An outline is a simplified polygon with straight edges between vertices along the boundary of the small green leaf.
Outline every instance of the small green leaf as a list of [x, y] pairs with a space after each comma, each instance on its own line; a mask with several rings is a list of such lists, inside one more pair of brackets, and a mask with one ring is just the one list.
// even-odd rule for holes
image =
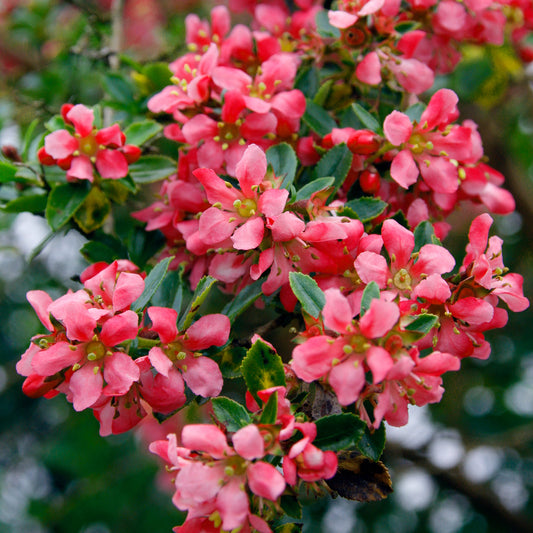
[[296, 202], [309, 199], [313, 194], [319, 191], [324, 190], [331, 186], [334, 183], [335, 179], [334, 177], [324, 177], [315, 179], [298, 190], [295, 201]]
[[61, 129], [66, 129], [66, 125], [64, 120], [61, 115], [55, 115], [44, 124], [45, 128], [49, 131], [52, 132]]
[[105, 193], [100, 189], [96, 187], [93, 187], [83, 203], [73, 216], [75, 221], [83, 232], [89, 233], [101, 227], [109, 214], [111, 207], [110, 203]]
[[316, 104], [311, 100], [307, 99], [306, 110], [302, 118], [303, 122], [310, 128], [322, 137], [326, 136], [332, 129], [337, 127], [337, 124], [327, 111], [320, 106]]
[[360, 316], [363, 317], [366, 312], [370, 307], [371, 303], [373, 299], [380, 299], [380, 291], [378, 286], [375, 281], [371, 281], [365, 288], [363, 292], [361, 303], [361, 309]]
[[407, 331], [420, 333], [424, 335], [428, 334], [438, 323], [438, 316], [426, 313], [419, 315], [411, 322], [403, 328]]
[[304, 94], [306, 98], [312, 99], [318, 90], [320, 84], [319, 75], [318, 71], [316, 67], [308, 67], [300, 69], [296, 78], [295, 83], [295, 88], [300, 90]]
[[163, 156], [152, 155], [141, 157], [137, 162], [129, 166], [129, 173], [135, 182], [141, 184], [156, 182], [166, 178], [177, 171], [177, 163], [173, 159]]
[[123, 74], [117, 73], [108, 73], [103, 78], [102, 83], [106, 92], [117, 102], [128, 105], [132, 104], [134, 101], [134, 90], [132, 84], [125, 78]]
[[305, 274], [297, 272], [290, 272], [289, 277], [290, 285], [293, 292], [300, 302], [304, 310], [313, 317], [317, 319], [325, 304], [325, 296], [323, 292], [318, 286], [315, 280]]
[[350, 201], [345, 204], [345, 206], [355, 212], [359, 220], [364, 223], [373, 219], [382, 214], [388, 205], [387, 203], [377, 198], [369, 197], [362, 197]]
[[40, 213], [44, 212], [47, 203], [48, 195], [46, 194], [34, 194], [21, 196], [7, 203], [2, 209], [7, 212], [16, 213], [25, 212], [36, 213]]
[[421, 102], [417, 102], [417, 103], [409, 107], [405, 112], [405, 113], [409, 118], [412, 122], [415, 122], [419, 123], [422, 114], [426, 108], [425, 104]]
[[254, 397], [260, 402], [256, 392], [275, 386], [286, 386], [284, 367], [280, 356], [268, 345], [259, 338], [248, 351], [241, 365], [241, 371], [246, 383], [247, 388]]
[[36, 128], [40, 122], [40, 120], [36, 118], [29, 125], [25, 132], [22, 147], [22, 151], [21, 156], [24, 161], [32, 160], [31, 148], [33, 143], [35, 140], [33, 136]]
[[126, 142], [136, 146], [140, 146], [163, 130], [163, 126], [156, 122], [151, 120], [146, 120], [141, 122], [136, 122], [129, 125], [124, 132], [126, 136]]
[[263, 280], [259, 280], [247, 286], [243, 289], [223, 308], [222, 313], [226, 315], [230, 320], [231, 324], [240, 315], [258, 298], [262, 295], [262, 286]]
[[281, 188], [289, 189], [295, 178], [298, 161], [295, 153], [292, 147], [286, 143], [280, 143], [269, 148], [266, 152], [267, 161], [271, 165], [276, 177], [283, 177]]
[[97, 241], [90, 241], [83, 245], [80, 251], [83, 256], [90, 262], [97, 262], [102, 261], [110, 263], [117, 259], [121, 258], [120, 250], [103, 242]]
[[341, 35], [340, 30], [330, 24], [327, 10], [320, 10], [316, 16], [316, 24], [318, 33], [323, 37], [328, 38], [332, 38], [339, 39]]
[[358, 417], [354, 414], [350, 413], [344, 413], [340, 414], [335, 414], [323, 417], [316, 421], [317, 436], [312, 443], [323, 450], [331, 450], [336, 451], [354, 446], [359, 442], [365, 432], [366, 424]]
[[212, 399], [211, 401], [214, 414], [218, 421], [230, 432], [235, 432], [244, 427], [252, 423], [250, 415], [246, 408], [237, 402], [227, 397], [220, 396]]
[[7, 183], [13, 181], [17, 172], [17, 168], [16, 166], [6, 162], [0, 162], [0, 183]]
[[183, 331], [189, 327], [193, 319], [199, 308], [204, 301], [211, 290], [214, 286], [217, 280], [211, 276], [204, 276], [199, 282], [194, 292], [190, 302], [183, 316], [180, 318], [178, 326], [180, 331]]
[[150, 81], [154, 92], [162, 90], [166, 86], [170, 84], [170, 80], [172, 73], [169, 68], [167, 63], [161, 62], [152, 62], [147, 65], [143, 67], [142, 72]]
[[184, 295], [186, 282], [183, 278], [184, 269], [182, 264], [178, 270], [171, 271], [167, 273], [158, 289], [151, 299], [152, 305], [171, 308], [180, 313]]
[[275, 424], [277, 419], [278, 403], [278, 392], [276, 391], [272, 394], [271, 394], [267, 402], [263, 407], [263, 411], [260, 418], [260, 424], [270, 425]]
[[374, 132], [380, 132], [381, 128], [380, 124], [375, 117], [360, 105], [356, 103], [352, 103], [352, 108], [354, 112], [364, 126], [366, 128]]
[[322, 84], [313, 99], [314, 103], [320, 106], [324, 106], [327, 100], [334, 82], [333, 80], [329, 80]]
[[361, 439], [357, 445], [357, 449], [366, 457], [374, 461], [378, 461], [382, 454], [385, 446], [386, 436], [385, 426], [382, 424], [378, 429], [371, 432], [369, 428], [365, 427], [363, 435]]
[[170, 263], [173, 257], [168, 257], [156, 265], [147, 276], [145, 280], [145, 287], [140, 297], [131, 304], [131, 309], [137, 312], [143, 309], [150, 301], [153, 295], [156, 291], [166, 275]]
[[337, 191], [344, 181], [351, 167], [353, 157], [352, 153], [344, 143], [332, 147], [320, 160], [316, 165], [314, 174], [316, 178], [333, 176], [335, 178], [334, 185], [334, 190]]
[[88, 196], [91, 189], [91, 184], [86, 181], [78, 183], [68, 183], [58, 185], [52, 189], [49, 195], [45, 212], [47, 221], [53, 230], [57, 230], [67, 222], [81, 206]]
[[433, 225], [428, 221], [426, 220], [419, 223], [416, 227], [414, 231], [415, 243], [414, 252], [418, 252], [424, 245], [428, 244], [432, 244], [441, 245], [440, 241], [435, 235]]

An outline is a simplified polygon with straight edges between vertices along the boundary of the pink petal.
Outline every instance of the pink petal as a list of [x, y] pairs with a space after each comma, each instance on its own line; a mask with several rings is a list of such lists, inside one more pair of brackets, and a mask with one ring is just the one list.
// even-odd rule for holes
[[185, 404], [186, 400], [184, 383], [180, 372], [176, 368], [169, 368], [168, 377], [158, 373], [154, 377], [150, 371], [141, 376], [141, 395], [155, 411], [165, 414], [171, 413]]
[[208, 200], [212, 204], [219, 202], [222, 206], [224, 208], [230, 211], [234, 209], [233, 203], [240, 198], [240, 196], [236, 189], [227, 185], [225, 181], [220, 178], [211, 168], [200, 168], [193, 171], [193, 174], [203, 186], [206, 192]]
[[240, 429], [233, 435], [232, 440], [234, 448], [238, 455], [248, 460], [259, 459], [265, 456], [265, 442], [257, 426], [253, 424], [250, 424]]
[[398, 321], [400, 314], [398, 306], [394, 303], [375, 299], [371, 302], [370, 307], [360, 320], [360, 325], [361, 333], [370, 339], [381, 337], [390, 331]]
[[264, 233], [264, 223], [262, 217], [250, 217], [243, 225], [236, 229], [231, 238], [235, 249], [240, 250], [252, 250], [259, 247], [263, 239]]
[[140, 372], [136, 363], [126, 354], [122, 352], [115, 352], [110, 357], [106, 356], [104, 363], [104, 378], [107, 385], [103, 390], [103, 393], [108, 396], [123, 395], [127, 393], [133, 383], [139, 380]]
[[272, 501], [276, 501], [283, 492], [286, 485], [285, 480], [281, 473], [272, 465], [262, 461], [260, 461], [250, 465], [247, 470], [248, 485], [253, 493], [261, 497], [267, 498]]
[[329, 289], [325, 291], [326, 302], [322, 311], [322, 314], [324, 318], [324, 324], [326, 328], [339, 333], [346, 333], [352, 324], [353, 313], [350, 305], [348, 301], [338, 289]]
[[378, 54], [375, 52], [369, 52], [357, 66], [355, 72], [357, 78], [362, 82], [371, 85], [376, 85], [380, 84], [382, 80], [381, 71], [381, 63]]
[[69, 389], [72, 394], [73, 400], [73, 406], [76, 411], [81, 411], [93, 405], [101, 396], [103, 384], [103, 377], [100, 371], [95, 372], [94, 369], [99, 367], [96, 361], [92, 363], [87, 363], [74, 372], [69, 382]]
[[214, 69], [212, 73], [212, 78], [215, 84], [224, 89], [238, 91], [244, 95], [249, 94], [249, 86], [251, 86], [253, 81], [251, 77], [242, 70], [240, 69], [229, 67], [219, 66]]
[[301, 91], [295, 88], [294, 90], [286, 91], [276, 94], [270, 101], [272, 108], [272, 110], [283, 116], [288, 118], [299, 119], [305, 113], [306, 105], [305, 97]]
[[168, 377], [170, 369], [173, 368], [173, 363], [161, 348], [157, 346], [150, 349], [148, 356], [151, 364], [157, 371], [159, 373], [166, 377]]
[[238, 179], [241, 189], [245, 196], [249, 198], [256, 197], [257, 193], [252, 190], [252, 187], [261, 184], [265, 176], [267, 168], [267, 162], [265, 153], [257, 145], [253, 144], [246, 149], [243, 156], [237, 165], [236, 170], [236, 178]]
[[99, 150], [96, 156], [96, 167], [100, 175], [105, 179], [117, 179], [125, 177], [128, 173], [128, 163], [123, 153], [117, 150], [103, 149], [104, 150]]
[[438, 274], [431, 274], [425, 279], [419, 282], [411, 293], [413, 299], [422, 298], [431, 303], [445, 303], [451, 296], [451, 291], [447, 282]]
[[45, 141], [44, 144], [46, 152], [55, 159], [62, 159], [71, 155], [74, 151], [78, 149], [78, 140], [71, 135], [66, 129], [62, 129], [53, 132], [45, 137]]
[[345, 29], [351, 26], [357, 22], [358, 16], [343, 11], [329, 10], [328, 13], [328, 18], [331, 25], [340, 29]]
[[386, 138], [394, 145], [398, 146], [408, 141], [412, 133], [413, 127], [411, 121], [408, 116], [403, 113], [396, 111], [394, 111], [386, 117], [384, 123], [383, 127]]
[[457, 168], [448, 160], [444, 157], [435, 157], [423, 154], [417, 158], [422, 176], [429, 187], [434, 191], [438, 193], [453, 193], [459, 188], [459, 181]]
[[50, 320], [48, 308], [53, 301], [51, 297], [45, 292], [40, 290], [27, 291], [26, 297], [28, 301], [35, 311], [42, 324], [52, 333], [55, 329]]
[[420, 249], [418, 259], [411, 269], [411, 274], [417, 277], [423, 274], [429, 275], [432, 274], [443, 274], [452, 271], [455, 265], [455, 260], [451, 253], [442, 246], [431, 244], [427, 244]]
[[205, 397], [215, 397], [219, 395], [223, 385], [223, 378], [218, 364], [210, 358], [201, 356], [196, 358], [188, 358], [183, 366], [183, 377], [189, 388], [196, 394]]
[[71, 367], [82, 360], [85, 355], [84, 351], [81, 345], [73, 346], [66, 342], [58, 342], [47, 349], [38, 351], [33, 357], [31, 361], [31, 367], [36, 373], [42, 376], [52, 376], [58, 372]]
[[89, 313], [85, 305], [79, 301], [77, 294], [67, 294], [54, 301], [49, 307], [50, 313], [66, 327], [66, 334], [69, 340], [77, 340], [83, 342], [89, 341], [93, 336], [96, 325], [96, 321]]
[[441, 89], [432, 96], [427, 107], [422, 114], [420, 119], [420, 123], [423, 128], [430, 130], [442, 125], [447, 125], [457, 118], [459, 113], [457, 108], [458, 98], [454, 91], [447, 89]]
[[291, 367], [299, 378], [309, 383], [326, 375], [332, 369], [332, 361], [335, 359], [342, 359], [344, 354], [340, 343], [333, 343], [331, 337], [321, 335], [312, 337], [302, 344], [295, 347], [292, 354], [292, 358]]
[[120, 314], [112, 317], [104, 323], [100, 336], [101, 341], [107, 346], [112, 347], [117, 345], [127, 340], [131, 340], [137, 337], [139, 326], [138, 324], [139, 320], [138, 316], [134, 311], [128, 310]]
[[388, 219], [384, 221], [382, 228], [382, 235], [384, 244], [393, 264], [400, 268], [407, 265], [414, 248], [415, 242], [413, 233], [408, 230], [392, 219]]
[[126, 272], [121, 272], [118, 278], [114, 289], [112, 298], [113, 306], [113, 310], [115, 313], [129, 307], [143, 292], [145, 285], [144, 279], [140, 275]]
[[372, 346], [367, 350], [366, 357], [366, 361], [369, 367], [372, 372], [374, 384], [380, 383], [387, 375], [390, 369], [394, 366], [394, 362], [389, 352], [382, 348], [377, 346]]
[[227, 316], [220, 314], [210, 314], [202, 317], [188, 328], [186, 335], [187, 340], [186, 345], [187, 349], [193, 351], [205, 349], [214, 346], [221, 346], [225, 344], [229, 338], [230, 326], [230, 322]]
[[216, 458], [223, 458], [229, 450], [224, 433], [216, 426], [209, 424], [187, 424], [182, 431], [182, 440], [183, 446], [193, 451], [200, 451], [205, 452]]
[[238, 478], [234, 478], [221, 488], [217, 496], [216, 503], [222, 519], [222, 529], [225, 531], [231, 531], [235, 529], [240, 529], [244, 524], [249, 513], [249, 505], [248, 498], [243, 488], [241, 488], [241, 482]]
[[406, 149], [399, 152], [392, 161], [390, 173], [392, 178], [403, 188], [407, 189], [417, 181], [419, 175], [419, 171], [411, 152]]
[[93, 167], [90, 159], [86, 156], [81, 156], [77, 157], [74, 157], [72, 161], [69, 169], [67, 172], [67, 178], [73, 178], [83, 180], [87, 180], [92, 183], [94, 179]]
[[151, 330], [157, 332], [163, 344], [167, 344], [173, 341], [178, 336], [177, 321], [178, 313], [173, 309], [162, 307], [150, 306], [147, 311], [149, 317], [152, 322], [152, 326]]
[[196, 115], [183, 126], [182, 131], [184, 136], [188, 143], [195, 145], [202, 140], [216, 136], [219, 132], [216, 121], [203, 114]]
[[358, 399], [359, 395], [365, 384], [365, 373], [364, 368], [361, 362], [350, 358], [348, 360], [335, 366], [331, 371], [328, 380], [329, 383], [337, 395], [338, 400], [341, 405], [349, 405]]
[[100, 145], [109, 146], [115, 148], [120, 147], [124, 145], [124, 138], [119, 125], [117, 124], [112, 125], [112, 126], [99, 130], [95, 136], [96, 141]]
[[231, 217], [231, 213], [225, 212], [215, 207], [211, 207], [202, 213], [199, 222], [199, 236], [207, 245], [215, 245], [224, 241], [232, 235], [236, 226], [239, 224], [239, 220], [228, 221]]
[[286, 242], [294, 239], [300, 235], [305, 229], [305, 222], [291, 212], [284, 212], [274, 218], [274, 222], [269, 226], [272, 234], [272, 238], [274, 242]]
[[261, 213], [262, 213], [267, 217], [274, 217], [282, 214], [289, 196], [289, 191], [285, 189], [270, 189], [262, 193], [258, 201], [258, 207]]
[[94, 111], [81, 104], [76, 105], [67, 113], [66, 118], [74, 124], [76, 131], [81, 137], [85, 137], [91, 133], [93, 128], [94, 116]]
[[372, 281], [376, 282], [380, 289], [384, 289], [390, 276], [390, 273], [386, 259], [382, 256], [376, 253], [368, 251], [364, 251], [358, 255], [354, 263], [355, 268], [360, 279], [366, 284], [370, 283]]

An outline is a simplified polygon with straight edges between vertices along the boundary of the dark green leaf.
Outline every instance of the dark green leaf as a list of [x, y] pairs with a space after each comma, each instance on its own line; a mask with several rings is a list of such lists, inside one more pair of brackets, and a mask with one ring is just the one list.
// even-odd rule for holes
[[316, 165], [314, 174], [316, 178], [333, 176], [335, 178], [334, 185], [334, 189], [335, 191], [341, 186], [349, 171], [350, 170], [353, 158], [353, 154], [344, 143], [332, 147], [320, 160]]
[[216, 282], [217, 280], [211, 276], [204, 276], [199, 282], [194, 292], [190, 302], [185, 312], [179, 321], [179, 330], [183, 331], [189, 327], [193, 319], [199, 308], [204, 301]]
[[415, 122], [419, 123], [422, 114], [426, 108], [425, 104], [421, 102], [417, 102], [417, 103], [409, 107], [405, 112], [405, 113], [409, 118], [412, 122]]
[[263, 280], [259, 280], [247, 286], [243, 289], [223, 308], [222, 313], [226, 315], [230, 320], [233, 323], [235, 319], [245, 311], [256, 299], [262, 295], [262, 286]]
[[252, 422], [250, 415], [244, 406], [229, 398], [221, 396], [211, 400], [214, 414], [218, 421], [230, 432], [235, 432], [248, 425]]
[[143, 67], [142, 72], [151, 82], [151, 89], [154, 91], [160, 91], [166, 86], [170, 84], [170, 80], [172, 73], [169, 68], [167, 63], [159, 62], [152, 62], [147, 65]]
[[312, 195], [317, 192], [328, 188], [334, 183], [335, 179], [334, 177], [323, 177], [315, 179], [298, 190], [295, 201], [296, 202], [309, 199]]
[[242, 376], [240, 369], [243, 360], [246, 355], [246, 350], [244, 347], [228, 345], [224, 350], [218, 352], [217, 357], [219, 361], [219, 366], [224, 379], [234, 379]]
[[320, 84], [318, 70], [314, 67], [309, 67], [300, 69], [295, 82], [295, 88], [300, 90], [304, 94], [306, 98], [312, 99], [318, 90]]
[[163, 127], [157, 122], [150, 120], [146, 120], [141, 122], [136, 122], [129, 125], [124, 132], [126, 136], [126, 143], [134, 145], [138, 147], [162, 131]]
[[360, 105], [356, 103], [352, 103], [352, 108], [354, 112], [364, 126], [366, 128], [374, 132], [380, 132], [381, 128], [380, 124], [375, 117]]
[[246, 383], [247, 388], [254, 397], [260, 402], [256, 392], [275, 386], [286, 386], [285, 375], [283, 363], [279, 355], [268, 345], [259, 338], [248, 351], [241, 365], [241, 371]]
[[108, 73], [103, 78], [102, 83], [107, 93], [117, 102], [128, 105], [132, 104], [134, 101], [134, 90], [132, 84], [127, 80], [123, 74], [117, 73]]
[[332, 38], [339, 39], [341, 35], [340, 30], [330, 24], [327, 10], [320, 10], [316, 16], [316, 24], [318, 33], [323, 37], [328, 38]]
[[340, 414], [333, 414], [316, 420], [317, 436], [312, 443], [323, 450], [331, 450], [335, 451], [354, 446], [360, 441], [365, 431], [366, 424], [358, 417], [354, 414], [350, 413], [344, 413]]
[[322, 84], [313, 99], [314, 103], [320, 106], [324, 106], [327, 100], [334, 82], [333, 80], [329, 80]]
[[439, 319], [436, 315], [425, 313], [418, 316], [404, 328], [405, 330], [424, 334], [425, 335], [429, 333], [437, 324]]
[[286, 143], [280, 143], [269, 148], [266, 152], [267, 161], [271, 165], [276, 177], [283, 177], [281, 188], [289, 189], [295, 178], [298, 161], [295, 153], [292, 147]]
[[440, 244], [439, 239], [435, 235], [434, 231], [433, 226], [429, 221], [426, 220], [419, 223], [416, 227], [414, 231], [415, 243], [414, 252], [418, 252], [424, 245], [429, 244]]
[[276, 391], [272, 394], [271, 394], [266, 404], [263, 408], [263, 411], [260, 418], [260, 424], [270, 425], [275, 423], [277, 419], [278, 403], [278, 392]]
[[152, 305], [171, 308], [180, 313], [183, 300], [185, 286], [186, 282], [183, 278], [184, 269], [182, 265], [178, 270], [168, 272], [158, 289], [152, 298]]
[[[289, 516], [293, 518], [300, 519], [302, 518], [302, 508], [301, 504], [299, 500], [295, 495], [291, 494], [283, 494], [280, 499], [280, 504], [283, 511]], [[301, 531], [301, 529], [292, 529], [287, 530], [283, 529], [283, 533], [295, 532]], [[295, 526], [295, 524], [285, 524], [291, 526]], [[276, 528], [276, 532], [278, 531]]]
[[326, 110], [316, 104], [311, 100], [307, 99], [306, 110], [302, 118], [303, 122], [322, 137], [330, 133], [333, 128], [338, 127], [335, 121]]
[[145, 280], [145, 287], [140, 297], [131, 304], [131, 309], [137, 312], [143, 309], [147, 305], [166, 275], [170, 262], [174, 257], [168, 257], [156, 265], [148, 275]]
[[16, 173], [17, 173], [17, 168], [16, 166], [6, 162], [0, 162], [0, 183], [7, 183], [13, 181]]
[[99, 241], [90, 241], [83, 245], [80, 251], [83, 256], [90, 262], [97, 262], [102, 261], [110, 263], [117, 259], [121, 258], [120, 249], [109, 245]]
[[361, 309], [360, 316], [362, 317], [370, 307], [371, 303], [373, 299], [380, 299], [380, 291], [378, 286], [375, 281], [371, 281], [365, 288], [363, 292], [361, 303]]
[[313, 317], [317, 319], [325, 304], [325, 297], [323, 292], [318, 286], [315, 280], [305, 274], [297, 272], [290, 272], [289, 277], [290, 285], [293, 292], [300, 302], [304, 310]]
[[46, 194], [36, 194], [21, 196], [7, 203], [2, 209], [7, 212], [17, 213], [21, 212], [42, 213], [46, 207], [48, 195]]
[[136, 183], [142, 184], [155, 182], [166, 178], [177, 171], [177, 163], [173, 159], [163, 156], [150, 155], [141, 157], [136, 163], [130, 165], [129, 170], [131, 176]]
[[363, 436], [357, 445], [357, 449], [365, 456], [374, 461], [378, 461], [382, 454], [385, 446], [386, 438], [385, 426], [383, 424], [376, 430], [372, 431], [367, 427], [365, 428]]
[[49, 195], [45, 213], [47, 221], [52, 229], [56, 230], [63, 226], [74, 214], [81, 206], [91, 191], [91, 184], [86, 181], [79, 183], [72, 183], [60, 184], [53, 188]]
[[383, 213], [388, 204], [380, 199], [371, 197], [362, 197], [350, 201], [346, 203], [346, 207], [352, 210], [357, 214], [357, 218], [364, 223], [370, 221]]

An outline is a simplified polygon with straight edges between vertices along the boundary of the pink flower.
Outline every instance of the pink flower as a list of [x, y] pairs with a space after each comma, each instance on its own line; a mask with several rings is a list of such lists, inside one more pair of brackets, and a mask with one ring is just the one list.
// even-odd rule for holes
[[83, 105], [79, 104], [74, 106], [64, 114], [65, 122], [74, 127], [74, 136], [66, 129], [61, 129], [53, 132], [45, 137], [44, 149], [40, 151], [39, 156], [43, 164], [57, 164], [67, 172], [66, 176], [69, 181], [80, 179], [92, 182], [94, 178], [94, 167], [103, 179], [117, 179], [125, 177], [128, 173], [128, 164], [136, 161], [140, 155], [140, 150], [136, 147], [129, 145], [125, 145], [125, 137], [117, 123], [110, 127], [98, 130], [93, 126], [94, 118], [94, 112]]

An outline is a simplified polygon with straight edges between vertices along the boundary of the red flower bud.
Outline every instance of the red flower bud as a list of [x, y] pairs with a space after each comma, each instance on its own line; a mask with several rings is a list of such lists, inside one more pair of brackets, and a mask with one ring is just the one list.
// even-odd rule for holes
[[139, 158], [141, 154], [141, 150], [139, 147], [132, 145], [126, 145], [122, 147], [122, 151], [126, 159], [128, 164], [131, 164], [136, 162]]
[[380, 146], [380, 142], [375, 133], [370, 130], [362, 129], [364, 130], [357, 130], [349, 137], [347, 144], [348, 148], [355, 154], [364, 155], [368, 155], [377, 151]]
[[41, 164], [47, 166], [51, 166], [56, 164], [56, 160], [51, 156], [47, 153], [44, 147], [40, 148], [37, 154], [39, 160]]
[[379, 191], [380, 187], [380, 177], [378, 173], [369, 170], [365, 170], [360, 174], [359, 181], [362, 190], [366, 193], [374, 194]]
[[57, 164], [61, 169], [65, 170], [69, 170], [70, 168], [73, 157], [74, 156], [70, 155], [68, 157], [61, 159], [57, 160]]
[[66, 103], [68, 104], [63, 104], [61, 108], [61, 113], [62, 117], [66, 124], [72, 124], [72, 122], [67, 118], [67, 114], [74, 106], [74, 104]]

